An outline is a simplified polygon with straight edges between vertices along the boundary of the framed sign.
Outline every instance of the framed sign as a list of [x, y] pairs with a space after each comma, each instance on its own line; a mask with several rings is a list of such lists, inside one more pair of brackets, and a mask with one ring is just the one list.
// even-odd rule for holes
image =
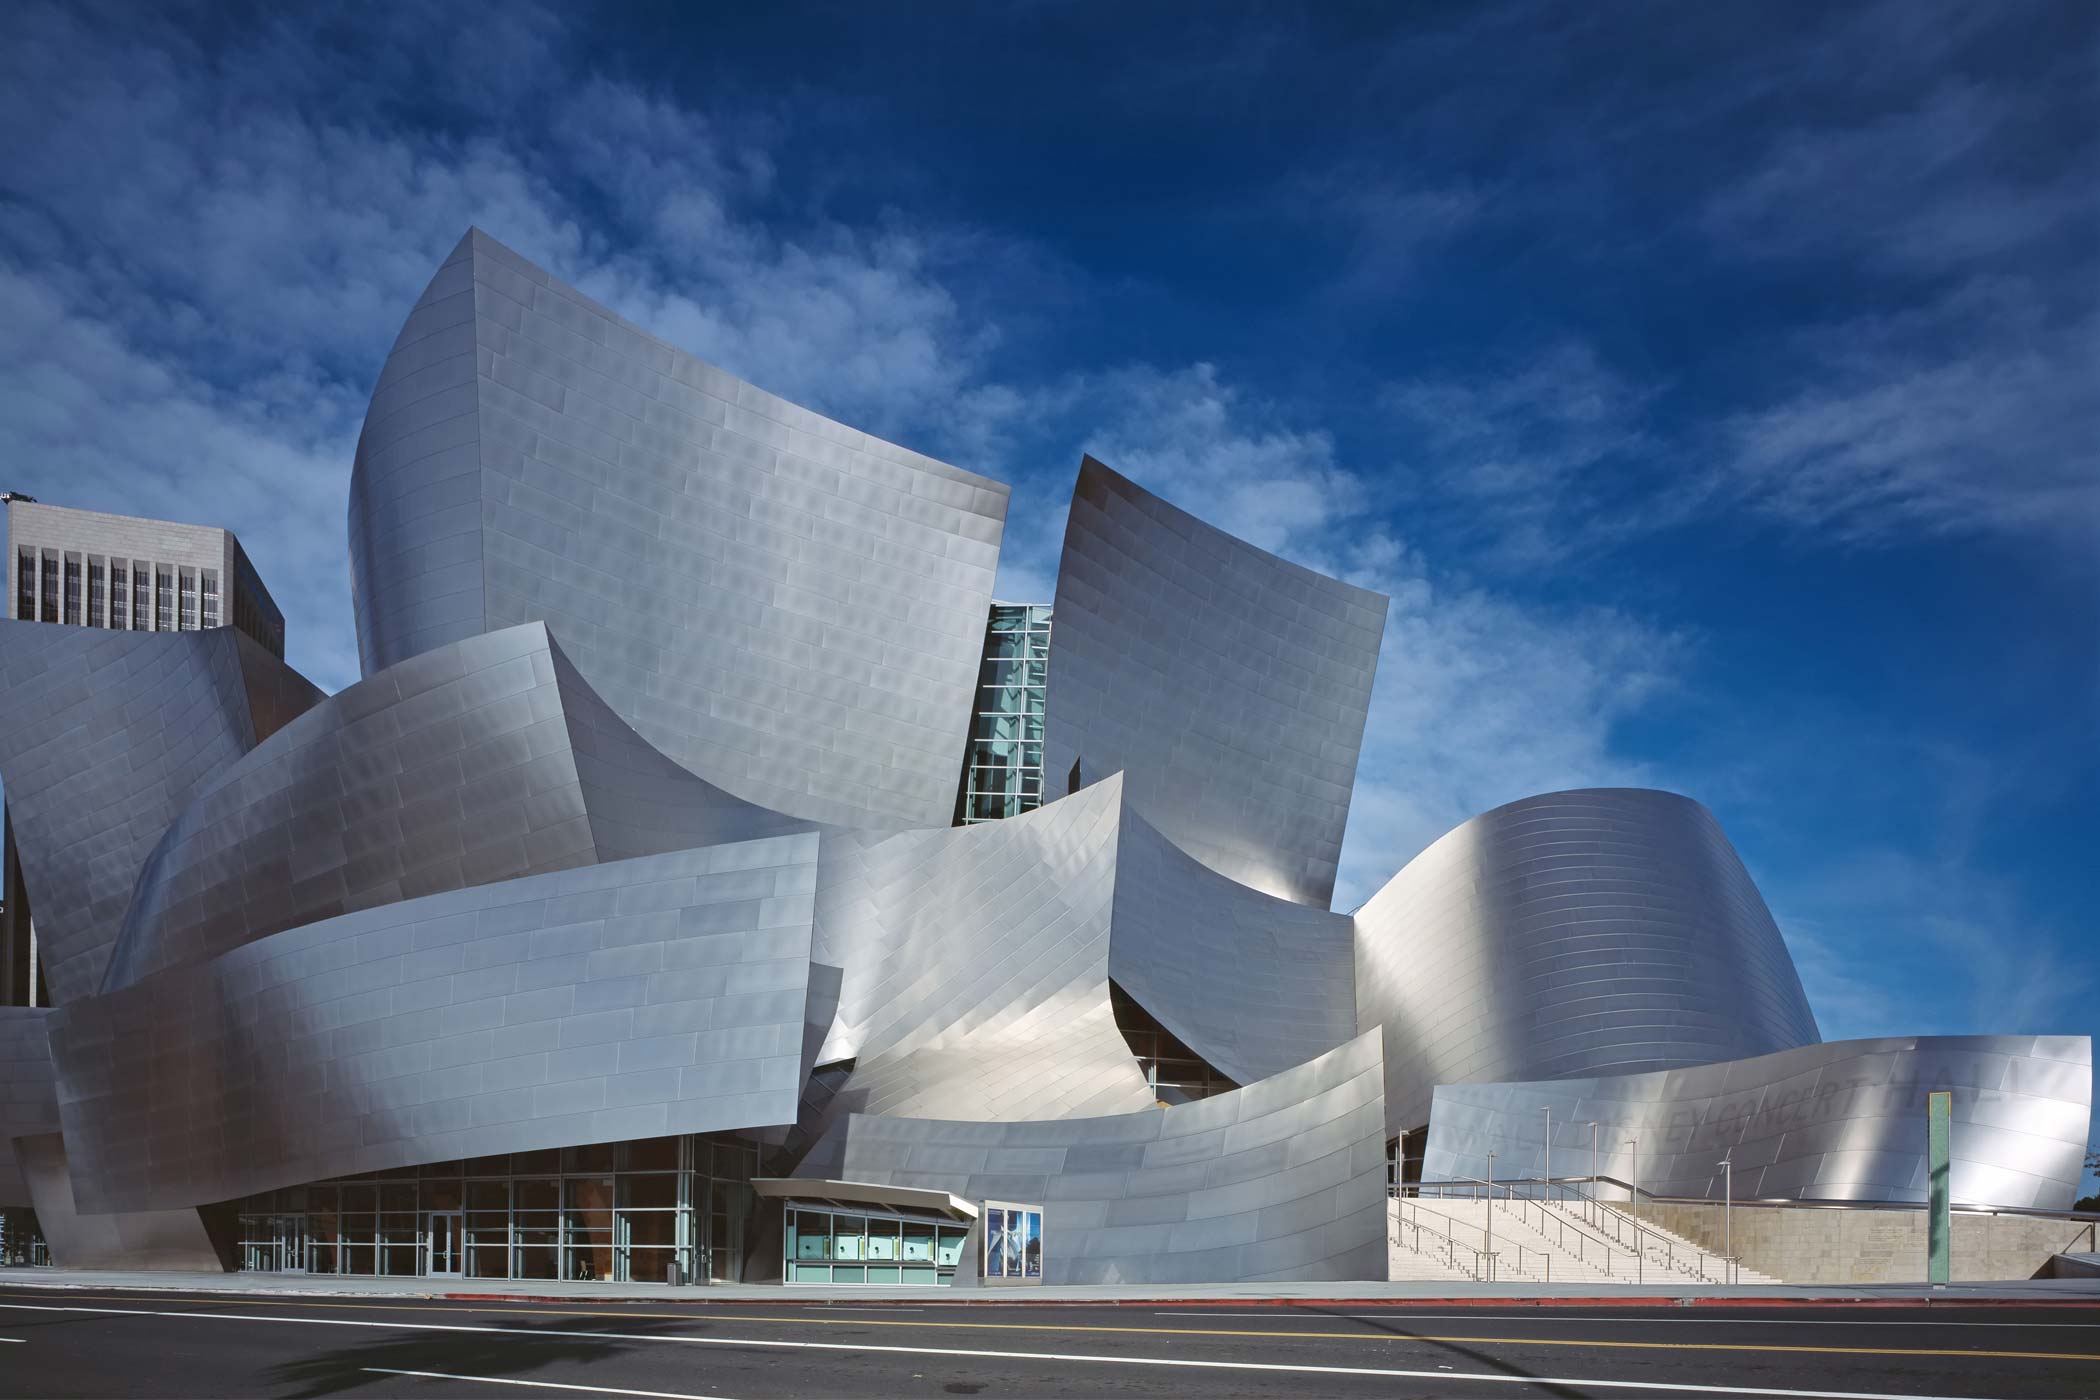
[[982, 1279], [990, 1284], [1025, 1284], [1041, 1282], [1043, 1262], [1043, 1210], [1041, 1205], [986, 1201], [983, 1216], [984, 1221]]

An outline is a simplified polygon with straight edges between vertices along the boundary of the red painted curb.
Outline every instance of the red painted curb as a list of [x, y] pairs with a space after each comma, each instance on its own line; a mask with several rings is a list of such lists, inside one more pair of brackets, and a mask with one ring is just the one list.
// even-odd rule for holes
[[[1377, 1298], [1236, 1298], [1034, 1299], [1010, 1297], [958, 1298], [858, 1299], [854, 1308], [987, 1307], [1097, 1307], [1294, 1308], [1318, 1312], [1338, 1307], [1413, 1308], [1543, 1308], [1566, 1307], [1714, 1308], [1811, 1308], [1890, 1309], [1969, 1308], [2100, 1309], [2100, 1300], [1940, 1297], [1893, 1298], [1837, 1295], [1802, 1297], [1784, 1295], [1710, 1296], [1661, 1294], [1547, 1297]], [[666, 1298], [659, 1295], [603, 1297], [474, 1293], [448, 1293], [435, 1296], [443, 1300], [564, 1304], [591, 1303], [634, 1304], [638, 1303], [736, 1306], [821, 1308], [835, 1302], [829, 1298], [734, 1299]]]

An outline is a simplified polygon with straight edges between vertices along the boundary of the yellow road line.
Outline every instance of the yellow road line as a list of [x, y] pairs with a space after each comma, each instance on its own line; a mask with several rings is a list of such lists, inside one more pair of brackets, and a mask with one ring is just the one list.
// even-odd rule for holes
[[[428, 1312], [437, 1311], [549, 1317], [592, 1317], [847, 1327], [881, 1327], [984, 1331], [1282, 1339], [1343, 1340], [1606, 1349], [1862, 1356], [2058, 1360], [2100, 1363], [2100, 1354], [2091, 1353], [1933, 1348], [1852, 1347], [1793, 1344], [1724, 1343], [1422, 1334], [1401, 1332], [1122, 1326], [1097, 1324], [1065, 1325], [1003, 1321], [980, 1322], [854, 1318], [823, 1318], [804, 1315], [744, 1315], [709, 1312], [670, 1313], [604, 1309], [486, 1307], [474, 1304], [439, 1307], [410, 1304], [345, 1303], [268, 1298], [264, 1295], [233, 1295], [223, 1304], [212, 1302], [209, 1306], [254, 1306], [262, 1296], [268, 1306]], [[132, 1303], [151, 1301], [122, 1295], [68, 1294], [67, 1298]], [[194, 1303], [200, 1300], [190, 1295], [179, 1300]]]

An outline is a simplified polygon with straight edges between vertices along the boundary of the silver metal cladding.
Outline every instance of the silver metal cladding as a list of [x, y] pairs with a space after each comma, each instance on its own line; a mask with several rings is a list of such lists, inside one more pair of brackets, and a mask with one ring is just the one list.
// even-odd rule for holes
[[2091, 1112], [2092, 1042], [2088, 1036], [1977, 1036], [1892, 1038], [1828, 1042], [1763, 1056], [1655, 1073], [1523, 1083], [1443, 1085], [1436, 1088], [1423, 1171], [1425, 1181], [1482, 1177], [1490, 1149], [1497, 1153], [1497, 1177], [1537, 1176], [1543, 1169], [1545, 1107], [1553, 1110], [1555, 1175], [1589, 1174], [1591, 1122], [1597, 1123], [1598, 1172], [1655, 1195], [1720, 1199], [1723, 1189], [1722, 1157], [1731, 1160], [1736, 1200], [1924, 1201], [1926, 1197], [1926, 1097], [1939, 1089], [1952, 1093], [1952, 1199], [1965, 1204], [2067, 1211], [2078, 1192]]
[[1742, 1058], [1818, 1041], [1817, 1028], [1787, 949], [1761, 897], [1713, 817], [1702, 805], [1671, 793], [1630, 789], [1594, 789], [1539, 795], [1495, 809], [1454, 828], [1404, 867], [1356, 913], [1357, 1024], [1384, 1028], [1389, 1126], [1396, 1135], [1429, 1122], [1432, 1091], [1441, 1084], [1573, 1077], [1664, 1069]]
[[203, 961], [258, 938], [321, 919], [415, 897], [604, 861], [803, 830], [808, 825], [730, 797], [659, 755], [592, 694], [539, 623], [472, 637], [416, 656], [325, 700], [201, 785], [148, 860], [102, 987], [112, 990], [179, 963]]
[[142, 867], [159, 838], [199, 789], [254, 747], [258, 725], [251, 707], [262, 697], [265, 728], [316, 695], [308, 683], [230, 628], [186, 632], [129, 632], [26, 621], [0, 620], [0, 692], [6, 695], [7, 724], [0, 725], [0, 773], [34, 910], [45, 978], [53, 1001], [61, 1004], [95, 992], [103, 978]]
[[1121, 1284], [1383, 1279], [1387, 1277], [1386, 1160], [1379, 1037], [1369, 1033], [1273, 1078], [1193, 1103], [1109, 1117], [998, 1124], [855, 1115], [841, 1122], [812, 1163], [835, 1179], [946, 1190], [966, 1199], [1042, 1202], [1044, 1284]]
[[59, 1132], [54, 1072], [49, 1052], [48, 1021], [56, 1013], [50, 1008], [0, 1007], [0, 1208], [28, 1207], [32, 1204], [21, 1164], [12, 1145], [13, 1138]]
[[438, 271], [401, 331], [376, 387], [353, 465], [349, 526], [361, 655], [367, 676], [435, 647], [528, 621], [546, 621], [584, 677], [621, 717], [683, 767], [743, 798], [805, 820], [874, 827], [943, 826], [951, 819], [1010, 488], [845, 427], [737, 380], [652, 337], [478, 231], [470, 231]]
[[1262, 892], [1325, 909], [1330, 904], [1389, 600], [1277, 558], [1175, 508], [1089, 457], [1082, 463], [1059, 562], [1048, 683], [1045, 762], [1046, 795], [1066, 793], [1075, 765], [1084, 783], [1121, 770], [1132, 805], [1174, 843], [1212, 869]]
[[338, 1175], [472, 1156], [583, 1143], [793, 1123], [799, 1094], [818, 836], [811, 832], [594, 865], [394, 903], [277, 933], [204, 962], [184, 964], [57, 1012], [50, 1026], [61, 1119], [83, 1211], [136, 1211], [198, 1204]]

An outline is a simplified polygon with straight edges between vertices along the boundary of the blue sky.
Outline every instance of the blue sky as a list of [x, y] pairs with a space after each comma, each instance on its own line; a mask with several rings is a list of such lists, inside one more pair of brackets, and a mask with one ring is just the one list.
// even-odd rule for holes
[[2100, 809], [2100, 10], [2086, 3], [1323, 7], [879, 6], [385, 7], [303, 17], [280, 8], [15, 4], [0, 25], [0, 484], [63, 503], [221, 523], [237, 529], [288, 613], [292, 660], [329, 689], [355, 679], [342, 520], [352, 443], [384, 351], [433, 267], [472, 222], [702, 358], [837, 417], [1016, 485], [1001, 593], [1048, 597], [1067, 490], [1083, 450], [1257, 543], [1394, 597], [1338, 899], [1347, 908], [1440, 832], [1486, 807], [1552, 787], [1629, 782], [1687, 791], [1717, 811], [1785, 928], [1826, 1035], [2100, 1031], [2093, 860]]

